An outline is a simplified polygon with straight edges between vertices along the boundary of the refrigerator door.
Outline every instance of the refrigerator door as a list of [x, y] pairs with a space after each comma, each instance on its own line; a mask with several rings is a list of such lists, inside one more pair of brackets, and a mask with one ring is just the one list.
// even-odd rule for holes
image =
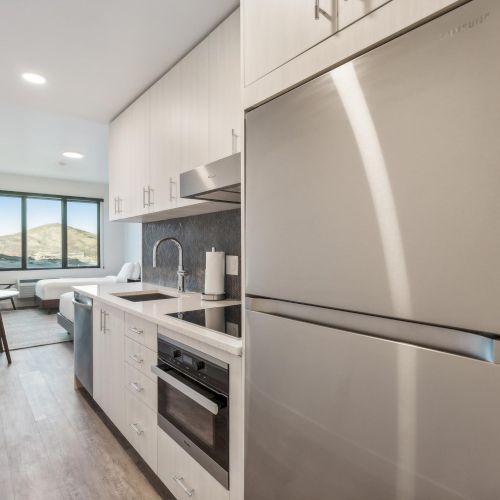
[[487, 332], [500, 333], [500, 262], [500, 160], [500, 89], [500, 2], [493, 0], [475, 0], [257, 108], [246, 114], [246, 218], [247, 294]]
[[246, 351], [245, 451], [245, 500], [461, 500], [465, 499], [490, 500], [499, 498], [500, 423], [500, 366], [483, 361], [257, 312], [247, 310]]

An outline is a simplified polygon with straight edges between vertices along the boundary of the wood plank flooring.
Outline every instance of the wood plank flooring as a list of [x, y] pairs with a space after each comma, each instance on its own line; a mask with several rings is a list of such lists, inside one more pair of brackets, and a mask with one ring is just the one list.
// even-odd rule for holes
[[68, 500], [72, 499], [85, 500], [137, 499], [144, 500], [174, 498], [155, 480], [149, 481], [144, 474], [150, 475], [136, 453], [123, 438], [115, 435], [91, 404], [73, 385], [73, 343], [64, 343], [20, 350], [12, 352], [13, 364], [8, 366], [4, 355], [0, 355], [0, 499], [5, 500]]

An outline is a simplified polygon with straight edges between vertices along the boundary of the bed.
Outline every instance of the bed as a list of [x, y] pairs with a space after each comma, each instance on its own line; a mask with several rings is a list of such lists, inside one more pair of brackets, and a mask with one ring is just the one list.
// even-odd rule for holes
[[69, 334], [74, 335], [74, 306], [73, 302], [74, 296], [74, 292], [68, 292], [61, 295], [59, 299], [59, 311], [57, 315], [57, 320], [58, 324], [64, 328]]
[[38, 281], [35, 288], [35, 299], [40, 308], [51, 310], [57, 310], [59, 307], [59, 300], [61, 295], [72, 291], [72, 286], [79, 286], [103, 284], [118, 283], [125, 283], [128, 281], [135, 281], [140, 280], [141, 269], [139, 263], [125, 263], [117, 276], [107, 276], [84, 278], [68, 278], [46, 279]]
[[117, 276], [104, 276], [106, 277], [84, 278], [65, 278], [41, 280], [37, 282], [35, 290], [35, 298], [38, 305], [44, 309], [58, 309], [60, 296], [71, 291], [73, 286], [81, 286], [98, 284], [117, 283]]

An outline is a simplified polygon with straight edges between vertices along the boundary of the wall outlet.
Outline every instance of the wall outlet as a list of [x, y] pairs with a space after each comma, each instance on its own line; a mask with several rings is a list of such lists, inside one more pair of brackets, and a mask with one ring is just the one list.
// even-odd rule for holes
[[227, 275], [231, 275], [238, 276], [239, 273], [238, 256], [234, 256], [228, 255], [226, 257], [226, 273]]

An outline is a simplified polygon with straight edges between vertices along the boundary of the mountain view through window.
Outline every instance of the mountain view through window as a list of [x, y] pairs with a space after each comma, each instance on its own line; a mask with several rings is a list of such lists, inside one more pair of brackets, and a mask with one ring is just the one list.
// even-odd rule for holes
[[[0, 269], [33, 269], [95, 267], [99, 266], [99, 203], [95, 201], [86, 201], [28, 196], [0, 196]], [[25, 254], [23, 257], [23, 240], [25, 247]]]

